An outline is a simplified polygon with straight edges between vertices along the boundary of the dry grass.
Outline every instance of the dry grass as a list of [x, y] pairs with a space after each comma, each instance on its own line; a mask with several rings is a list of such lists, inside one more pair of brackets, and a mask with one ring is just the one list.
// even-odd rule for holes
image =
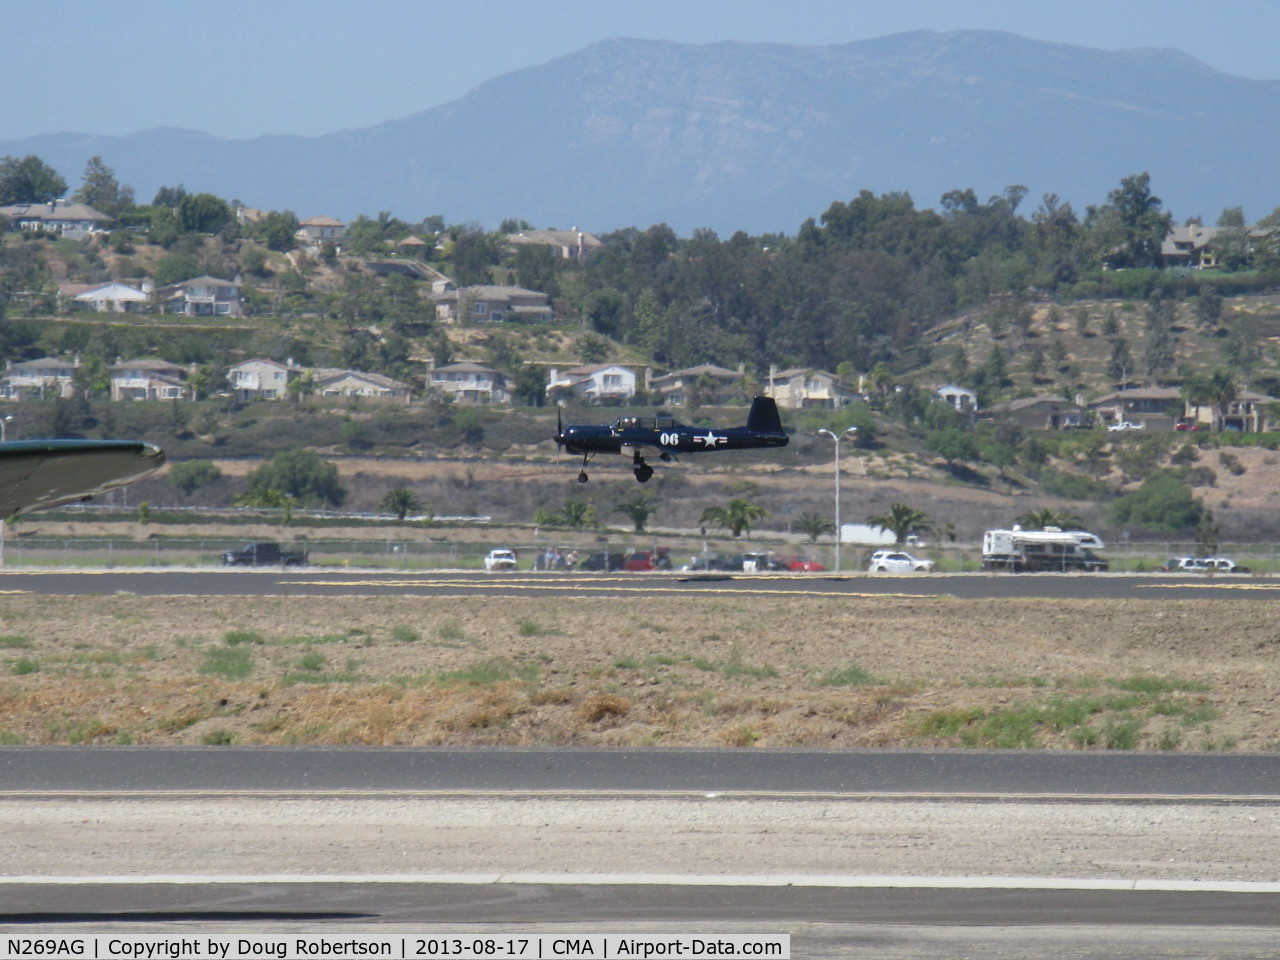
[[770, 747], [947, 746], [1270, 750], [1280, 748], [1279, 638], [1270, 603], [1251, 601], [994, 601], [798, 598], [665, 598], [659, 606], [645, 599], [482, 600], [405, 598], [194, 598], [5, 596], [0, 602], [0, 744], [302, 744], [766, 746]]

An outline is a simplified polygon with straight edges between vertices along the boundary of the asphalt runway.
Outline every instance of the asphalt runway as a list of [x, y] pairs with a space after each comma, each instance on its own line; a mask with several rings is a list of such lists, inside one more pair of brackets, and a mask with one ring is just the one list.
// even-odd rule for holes
[[1153, 600], [1219, 598], [1280, 600], [1280, 580], [1244, 575], [1005, 574], [909, 575], [610, 573], [526, 573], [353, 571], [321, 569], [244, 571], [215, 568], [202, 570], [113, 570], [62, 572], [0, 571], [0, 593], [79, 595], [113, 593], [172, 596], [438, 596], [525, 597], [579, 595], [606, 596], [712, 595], [741, 593], [778, 596], [917, 597], [1064, 599], [1108, 598]]
[[[328, 875], [94, 876], [90, 862], [82, 876], [0, 877], [0, 932], [187, 930], [228, 933], [425, 930], [790, 933], [793, 957], [949, 957], [962, 955], [1035, 958], [1179, 956], [1192, 943], [1195, 956], [1273, 957], [1280, 941], [1280, 883], [976, 877], [625, 876], [625, 849], [618, 862], [583, 864], [596, 875], [342, 876], [339, 861]], [[326, 798], [444, 796], [556, 797], [560, 803], [589, 802], [591, 797], [683, 795], [698, 804], [710, 797], [764, 797], [802, 804], [820, 795], [831, 803], [873, 797], [895, 803], [975, 801], [1001, 806], [1034, 800], [1098, 806], [1118, 802], [1149, 807], [1154, 818], [1179, 805], [1280, 805], [1280, 755], [1003, 752], [521, 749], [125, 748], [7, 748], [0, 751], [0, 809], [12, 839], [22, 823], [1, 806], [18, 800], [88, 807], [92, 801], [166, 803], [175, 799], [228, 803], [237, 796]]]

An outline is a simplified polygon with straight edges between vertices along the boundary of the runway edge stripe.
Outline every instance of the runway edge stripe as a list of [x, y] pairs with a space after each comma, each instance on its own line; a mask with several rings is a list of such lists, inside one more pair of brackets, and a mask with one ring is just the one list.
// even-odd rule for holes
[[0, 885], [38, 885], [49, 886], [166, 884], [175, 885], [258, 884], [399, 884], [440, 885], [453, 884], [496, 885], [742, 886], [765, 887], [947, 889], [984, 890], [1066, 890], [1085, 891], [1280, 894], [1280, 882], [1168, 879], [933, 876], [845, 876], [799, 875], [579, 874], [527, 873], [335, 875], [210, 875], [154, 874], [86, 876], [0, 876]]

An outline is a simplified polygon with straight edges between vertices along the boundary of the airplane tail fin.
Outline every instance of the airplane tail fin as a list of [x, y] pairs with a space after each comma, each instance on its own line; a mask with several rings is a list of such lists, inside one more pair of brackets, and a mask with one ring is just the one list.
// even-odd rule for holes
[[747, 422], [747, 429], [759, 433], [782, 434], [783, 430], [779, 412], [775, 401], [772, 397], [756, 396], [753, 400]]

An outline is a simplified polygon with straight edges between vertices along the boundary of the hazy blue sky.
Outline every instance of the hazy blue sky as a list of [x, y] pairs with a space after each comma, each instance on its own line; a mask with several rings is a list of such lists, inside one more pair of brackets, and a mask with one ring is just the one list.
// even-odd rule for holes
[[910, 30], [998, 29], [1040, 39], [1106, 49], [1152, 46], [1181, 49], [1220, 71], [1260, 79], [1279, 79], [1280, 0], [990, 0], [964, 3], [919, 0], [449, 0], [0, 0], [6, 54], [0, 61], [0, 139], [68, 131], [118, 135], [172, 125], [238, 139], [270, 133], [318, 134], [373, 125], [451, 101], [491, 76], [542, 63], [605, 38], [630, 37], [704, 43], [726, 40], [763, 41], [808, 45], [846, 42]]

